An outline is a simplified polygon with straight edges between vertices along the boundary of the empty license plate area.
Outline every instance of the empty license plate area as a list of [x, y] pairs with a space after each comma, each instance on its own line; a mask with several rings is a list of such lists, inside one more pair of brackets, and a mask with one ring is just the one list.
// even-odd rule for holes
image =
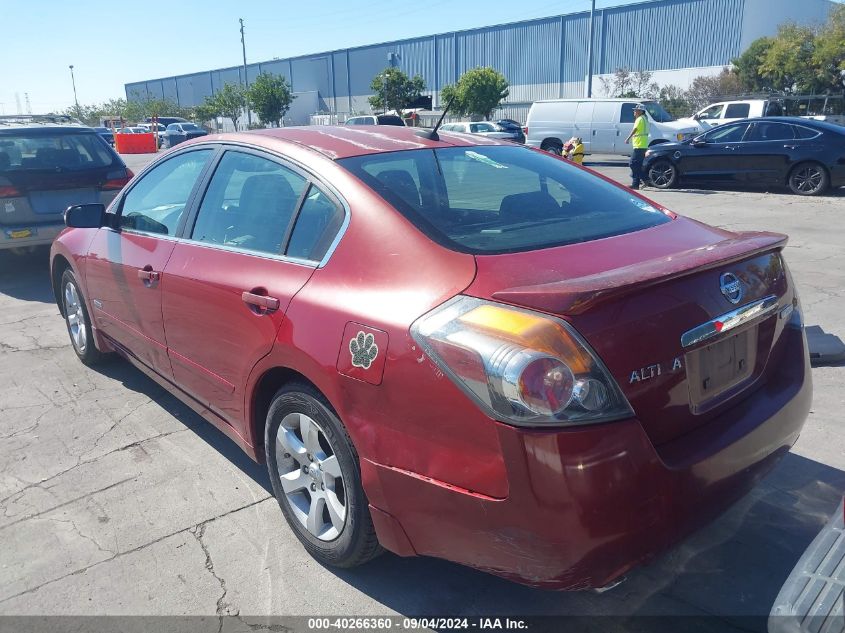
[[758, 329], [756, 325], [723, 340], [690, 352], [686, 356], [686, 360], [691, 409], [695, 413], [700, 413], [718, 403], [718, 398], [749, 379], [754, 371], [757, 354]]

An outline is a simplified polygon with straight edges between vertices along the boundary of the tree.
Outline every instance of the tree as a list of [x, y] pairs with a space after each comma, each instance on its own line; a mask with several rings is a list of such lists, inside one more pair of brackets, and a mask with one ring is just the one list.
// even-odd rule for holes
[[816, 35], [813, 59], [820, 83], [826, 88], [841, 91], [845, 80], [845, 41], [845, 5], [836, 5], [831, 11], [830, 16], [826, 24], [820, 28]]
[[217, 129], [217, 118], [222, 115], [218, 108], [216, 103], [210, 103], [207, 97], [204, 103], [196, 106], [193, 108], [190, 118], [201, 123], [205, 123], [209, 121], [213, 120], [215, 124], [215, 129]]
[[394, 110], [399, 116], [403, 116], [402, 110], [406, 108], [413, 102], [418, 99], [426, 88], [424, 79], [418, 75], [410, 78], [398, 68], [390, 67], [375, 76], [372, 81], [370, 87], [374, 93], [368, 100], [373, 109], [383, 111]]
[[653, 73], [645, 70], [632, 71], [626, 67], [616, 68], [611, 78], [600, 77], [600, 81], [604, 92], [607, 96], [615, 98], [650, 99], [656, 98], [659, 93], [659, 87], [657, 83], [652, 81]]
[[235, 129], [238, 130], [238, 120], [241, 115], [246, 102], [245, 97], [245, 89], [239, 84], [226, 83], [220, 91], [205, 99], [205, 105], [219, 113], [220, 116], [227, 118], [231, 120]]
[[794, 24], [786, 24], [780, 26], [759, 66], [761, 76], [770, 79], [776, 90], [794, 94], [819, 92], [821, 88], [817, 71], [812, 61], [815, 49], [815, 35], [811, 28]]
[[251, 104], [263, 124], [274, 124], [280, 128], [283, 117], [289, 109], [294, 98], [289, 84], [284, 77], [267, 73], [260, 73], [248, 91], [248, 97]]
[[492, 116], [493, 112], [509, 95], [509, 84], [506, 78], [492, 67], [480, 67], [469, 70], [461, 76], [455, 85], [445, 85], [441, 91], [441, 97], [444, 102], [452, 101], [452, 109], [455, 114], [468, 115], [474, 118], [483, 118], [488, 121]]
[[719, 74], [714, 76], [699, 76], [695, 78], [685, 96], [694, 111], [714, 102], [730, 97], [735, 97], [743, 92], [743, 88], [737, 75], [728, 68], [724, 68]]
[[775, 90], [773, 83], [769, 78], [761, 75], [760, 67], [773, 43], [773, 39], [768, 37], [762, 37], [753, 41], [747, 49], [737, 58], [732, 60], [733, 72], [736, 76], [741, 87], [741, 92], [749, 92], [753, 93], [770, 92]]
[[689, 116], [693, 110], [693, 106], [689, 100], [686, 91], [675, 85], [667, 85], [660, 88], [657, 98], [663, 106], [673, 117], [678, 118]]

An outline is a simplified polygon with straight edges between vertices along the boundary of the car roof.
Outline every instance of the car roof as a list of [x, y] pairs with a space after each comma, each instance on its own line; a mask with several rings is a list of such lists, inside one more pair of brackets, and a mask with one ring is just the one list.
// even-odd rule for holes
[[762, 122], [769, 121], [793, 124], [837, 133], [841, 134], [845, 134], [845, 126], [835, 124], [825, 121], [794, 116], [767, 116], [765, 117], [753, 117], [732, 121], [731, 124], [745, 122]]
[[476, 136], [471, 138], [460, 135], [452, 135], [446, 132], [440, 134], [440, 140], [436, 141], [416, 135], [414, 128], [395, 126], [362, 127], [350, 126], [303, 126], [266, 129], [204, 137], [206, 141], [236, 141], [273, 148], [273, 141], [284, 141], [302, 146], [335, 160], [356, 156], [416, 149], [436, 149], [459, 146], [464, 147], [479, 145], [503, 145], [512, 146], [514, 144]]
[[0, 115], [0, 132], [5, 131], [12, 131], [46, 129], [53, 131], [60, 129], [71, 131], [89, 131], [92, 129], [67, 115], [51, 115]]

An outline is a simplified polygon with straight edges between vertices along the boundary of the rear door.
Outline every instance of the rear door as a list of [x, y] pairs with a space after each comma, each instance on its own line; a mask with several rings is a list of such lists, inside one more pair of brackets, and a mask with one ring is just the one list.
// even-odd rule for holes
[[591, 134], [589, 137], [583, 137], [586, 151], [593, 153], [616, 153], [619, 144], [625, 145], [619, 137], [620, 129], [620, 103], [611, 101], [600, 101], [595, 103], [593, 114]]
[[211, 147], [181, 152], [157, 164], [142, 175], [122, 197], [111, 227], [99, 230], [92, 241], [86, 261], [86, 284], [93, 308], [93, 318], [98, 328], [138, 359], [164, 376], [171, 376], [162, 320], [161, 291], [165, 266], [171, 256], [179, 229], [185, 219], [185, 210], [191, 203], [201, 176], [215, 150]]
[[799, 149], [800, 141], [795, 139], [794, 127], [789, 124], [762, 119], [753, 123], [746, 142], [743, 142], [739, 151], [743, 167], [744, 177], [751, 182], [769, 183], [776, 182], [783, 182], [790, 165], [791, 157], [795, 155]]
[[234, 426], [243, 418], [244, 390], [249, 374], [257, 362], [270, 352], [289, 303], [314, 272], [345, 217], [341, 205], [310, 181], [309, 175], [271, 155], [242, 149], [227, 149], [218, 161], [194, 218], [189, 221], [184, 238], [177, 243], [165, 270], [163, 289], [163, 311], [168, 347], [175, 380], [182, 388]]

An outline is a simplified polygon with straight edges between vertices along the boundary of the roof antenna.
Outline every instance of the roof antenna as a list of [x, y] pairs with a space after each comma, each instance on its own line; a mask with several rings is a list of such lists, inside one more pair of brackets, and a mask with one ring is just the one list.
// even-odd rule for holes
[[433, 129], [429, 130], [423, 130], [423, 129], [415, 131], [415, 135], [424, 138], [434, 141], [440, 141], [437, 131], [441, 125], [447, 113], [451, 107], [456, 97], [452, 97], [447, 103], [439, 119]]

